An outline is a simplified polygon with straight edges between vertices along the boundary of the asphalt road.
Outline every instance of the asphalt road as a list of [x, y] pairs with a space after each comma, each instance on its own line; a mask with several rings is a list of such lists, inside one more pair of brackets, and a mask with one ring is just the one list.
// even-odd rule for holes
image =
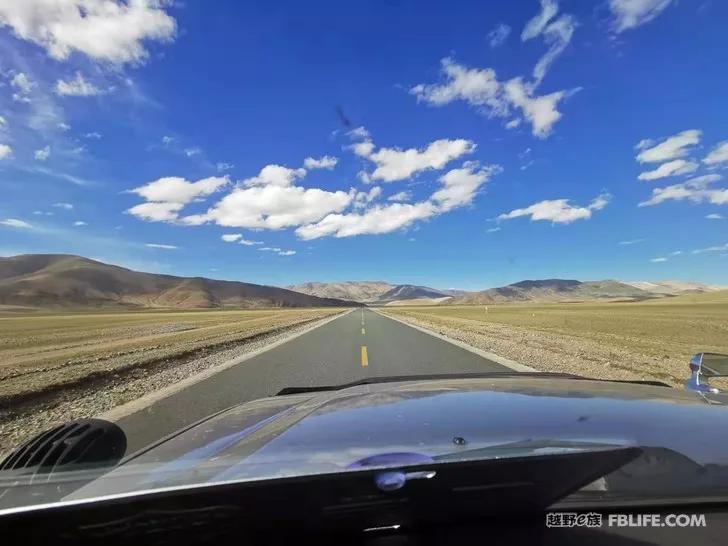
[[511, 371], [507, 368], [471, 352], [367, 309], [357, 309], [290, 341], [213, 375], [118, 421], [127, 434], [130, 452], [218, 411], [242, 402], [274, 395], [284, 387], [337, 385], [372, 377], [470, 372]]

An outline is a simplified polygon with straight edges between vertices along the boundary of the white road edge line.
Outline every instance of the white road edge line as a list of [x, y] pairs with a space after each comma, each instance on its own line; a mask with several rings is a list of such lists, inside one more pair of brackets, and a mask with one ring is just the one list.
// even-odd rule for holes
[[97, 416], [98, 418], [112, 421], [116, 421], [145, 409], [158, 401], [173, 395], [197, 383], [205, 380], [233, 366], [237, 365], [268, 351], [293, 340], [333, 321], [347, 315], [356, 309], [351, 309], [316, 323], [306, 328], [263, 347], [230, 360], [224, 363], [191, 376], [183, 380], [143, 396], [137, 399], [115, 407]]
[[393, 317], [374, 309], [369, 309], [383, 317], [393, 320], [410, 327], [464, 349], [477, 355], [519, 372], [538, 372], [538, 370], [492, 353], [480, 349], [458, 340], [450, 338], [437, 332], [409, 323], [401, 319]]

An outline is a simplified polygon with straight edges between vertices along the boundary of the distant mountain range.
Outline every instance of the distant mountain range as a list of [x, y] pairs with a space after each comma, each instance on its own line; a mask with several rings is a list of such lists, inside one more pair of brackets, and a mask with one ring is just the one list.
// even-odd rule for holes
[[238, 308], [375, 305], [492, 304], [514, 302], [562, 302], [600, 300], [641, 300], [689, 294], [709, 293], [725, 288], [697, 283], [678, 281], [646, 282], [627, 282], [615, 280], [585, 281], [562, 279], [527, 280], [501, 287], [480, 291], [444, 290], [423, 286], [376, 281], [327, 283], [311, 282], [283, 288], [241, 282], [213, 280], [201, 277], [182, 277], [138, 272], [78, 256], [39, 254], [0, 258], [0, 305], [38, 308], [57, 307], [97, 307], [116, 306], [144, 308]]
[[[470, 292], [459, 290], [445, 290], [413, 285], [395, 285], [380, 281], [375, 282], [307, 283], [288, 287], [293, 290], [314, 294], [321, 297], [337, 297], [370, 304], [391, 305], [458, 304], [480, 304], [516, 302], [557, 302], [603, 300], [636, 300], [695, 293], [705, 293], [725, 289], [723, 287], [680, 281], [646, 282], [627, 282], [615, 280], [583, 281], [564, 279], [547, 279], [543, 280], [526, 280], [502, 287]], [[376, 285], [376, 290], [367, 290], [366, 297], [362, 297], [362, 286], [371, 287]], [[315, 291], [309, 292], [311, 286], [315, 286]]]
[[235, 308], [337, 306], [351, 304], [338, 299], [317, 297], [281, 288], [240, 282], [215, 280], [199, 277], [190, 278], [138, 272], [78, 256], [68, 255], [20, 255], [0, 259], [0, 305], [28, 307], [102, 307], [106, 306], [184, 308]]

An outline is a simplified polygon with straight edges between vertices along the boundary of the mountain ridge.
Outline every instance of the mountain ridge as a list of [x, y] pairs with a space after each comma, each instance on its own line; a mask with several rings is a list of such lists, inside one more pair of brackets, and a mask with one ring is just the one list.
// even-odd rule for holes
[[236, 281], [215, 280], [202, 277], [182, 277], [170, 275], [140, 272], [75, 255], [59, 254], [32, 254], [0, 258], [0, 305], [35, 307], [105, 307], [114, 306], [138, 308], [236, 308], [346, 306], [355, 303], [334, 298], [322, 298], [281, 288]]

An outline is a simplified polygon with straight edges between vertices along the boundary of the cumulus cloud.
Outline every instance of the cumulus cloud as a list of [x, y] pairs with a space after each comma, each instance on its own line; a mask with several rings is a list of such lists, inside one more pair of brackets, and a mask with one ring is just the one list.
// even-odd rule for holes
[[263, 243], [262, 241], [248, 240], [244, 239], [240, 239], [239, 244], [246, 246], [262, 245]]
[[191, 157], [202, 154], [202, 150], [198, 147], [189, 147], [184, 149], [184, 153], [187, 157]]
[[367, 159], [375, 164], [376, 168], [366, 179], [371, 180], [380, 180], [386, 182], [393, 182], [409, 178], [417, 173], [428, 170], [438, 170], [443, 168], [450, 162], [464, 155], [473, 153], [477, 146], [471, 141], [463, 139], [450, 140], [446, 139], [437, 140], [420, 149], [412, 148], [404, 150], [397, 148], [379, 148], [376, 152], [374, 143], [368, 138], [362, 142], [358, 142], [351, 147], [355, 154]]
[[229, 177], [211, 177], [200, 180], [196, 182], [190, 182], [183, 178], [179, 177], [164, 177], [147, 184], [130, 190], [130, 192], [139, 195], [148, 201], [159, 202], [168, 202], [186, 204], [198, 197], [209, 195], [217, 191], [230, 182]]
[[545, 95], [536, 95], [534, 86], [523, 82], [522, 78], [514, 78], [505, 82], [499, 81], [494, 70], [490, 68], [469, 68], [456, 62], [450, 58], [445, 58], [441, 62], [445, 82], [440, 84], [418, 84], [410, 89], [410, 94], [416, 96], [418, 101], [422, 101], [434, 106], [442, 106], [458, 100], [464, 101], [489, 117], [512, 118], [508, 124], [509, 128], [517, 126], [522, 118], [531, 123], [533, 135], [543, 139], [552, 132], [553, 125], [561, 118], [561, 114], [557, 109], [558, 103], [570, 94], [566, 91], [560, 91]]
[[117, 64], [143, 62], [148, 56], [144, 41], [168, 41], [173, 39], [176, 29], [176, 21], [164, 10], [170, 2], [163, 0], [136, 0], [130, 1], [106, 0], [5, 0], [0, 5], [0, 26], [8, 26], [18, 38], [33, 42], [44, 48], [51, 57], [58, 60], [66, 60], [74, 51], [83, 54], [93, 60]]
[[613, 16], [612, 27], [614, 32], [618, 33], [638, 27], [652, 20], [662, 13], [670, 4], [672, 0], [609, 0], [609, 6]]
[[289, 250], [285, 250], [278, 247], [262, 247], [257, 250], [261, 251], [270, 252], [277, 254], [281, 256], [288, 256], [295, 255], [297, 251]]
[[242, 238], [242, 234], [222, 234], [221, 239], [225, 242], [235, 242]]
[[695, 203], [710, 203], [716, 205], [723, 205], [728, 204], [728, 189], [714, 189], [709, 185], [722, 179], [721, 175], [715, 174], [709, 174], [690, 179], [683, 183], [673, 185], [662, 188], [655, 188], [652, 192], [652, 196], [649, 200], [639, 203], [639, 207], [652, 206], [657, 205], [667, 201], [689, 201]]
[[722, 220], [726, 218], [722, 215], [717, 213], [712, 213], [705, 216], [706, 219], [715, 220]]
[[196, 199], [208, 196], [222, 188], [230, 182], [229, 177], [211, 177], [194, 182], [190, 182], [180, 177], [165, 177], [136, 188], [129, 191], [144, 198], [147, 202], [134, 206], [126, 211], [142, 220], [162, 222], [172, 222], [177, 220], [179, 213], [185, 205]]
[[243, 181], [242, 185], [248, 187], [261, 186], [271, 186], [286, 187], [290, 186], [297, 180], [303, 178], [307, 174], [305, 168], [293, 169], [278, 165], [272, 164], [264, 167], [257, 176], [249, 178]]
[[504, 44], [511, 32], [511, 28], [508, 24], [500, 23], [488, 33], [488, 37], [489, 43], [491, 48], [496, 48]]
[[577, 220], [590, 219], [594, 211], [602, 210], [610, 202], [611, 196], [605, 193], [598, 196], [588, 206], [576, 206], [570, 205], [568, 199], [546, 200], [535, 203], [529, 207], [518, 209], [502, 214], [497, 217], [498, 220], [508, 220], [523, 217], [530, 217], [531, 221], [549, 221], [556, 223], [568, 224]]
[[11, 85], [14, 88], [13, 99], [18, 102], [30, 102], [30, 96], [33, 90], [36, 86], [25, 73], [19, 72], [21, 73], [16, 73], [10, 81]]
[[22, 220], [13, 218], [8, 218], [0, 220], [0, 224], [7, 227], [25, 229], [29, 229], [33, 227], [32, 225]]
[[652, 140], [644, 139], [637, 144], [636, 149], [641, 150], [636, 157], [637, 161], [641, 163], [646, 163], [663, 162], [684, 157], [688, 155], [691, 147], [698, 144], [702, 135], [702, 131], [695, 129], [683, 131], [675, 135], [669, 137], [656, 144]]
[[428, 218], [434, 215], [436, 211], [436, 206], [428, 201], [415, 204], [394, 203], [386, 206], [378, 205], [373, 207], [362, 213], [330, 214], [317, 223], [302, 226], [295, 230], [300, 239], [309, 240], [327, 236], [333, 236], [339, 238], [367, 234], [377, 234], [388, 233], [408, 226], [416, 221]]
[[8, 159], [12, 157], [12, 147], [6, 144], [0, 144], [0, 160], [3, 160]]
[[304, 163], [304, 167], [308, 169], [323, 169], [332, 170], [336, 165], [339, 160], [335, 157], [331, 156], [324, 156], [318, 159], [311, 157], [305, 158]]
[[388, 197], [387, 200], [393, 202], [406, 202], [412, 200], [412, 195], [410, 191], [400, 191]]
[[103, 92], [99, 88], [86, 80], [80, 72], [76, 72], [75, 77], [72, 79], [67, 81], [63, 80], [58, 80], [55, 87], [55, 92], [60, 96], [87, 97], [100, 95]]
[[259, 185], [248, 187], [238, 187], [219, 201], [204, 214], [183, 218], [183, 222], [194, 224], [213, 222], [221, 226], [258, 229], [282, 229], [318, 221], [329, 213], [342, 211], [352, 203], [353, 194], [342, 191], [331, 192], [316, 188], [305, 188], [298, 186], [285, 186], [273, 184], [265, 186]]
[[700, 166], [694, 162], [682, 159], [676, 159], [662, 164], [654, 170], [642, 172], [638, 175], [638, 179], [647, 181], [654, 180], [666, 177], [692, 173]]
[[49, 158], [51, 154], [51, 150], [49, 145], [48, 145], [43, 148], [35, 151], [34, 154], [35, 159], [39, 161], [45, 161]]
[[339, 238], [368, 234], [379, 234], [388, 233], [411, 226], [415, 222], [436, 216], [472, 202], [478, 189], [502, 169], [496, 165], [481, 166], [476, 162], [466, 162], [462, 168], [452, 169], [440, 177], [441, 188], [434, 192], [428, 200], [412, 204], [395, 202], [387, 205], [375, 205], [362, 212], [353, 212], [342, 214], [329, 214], [320, 221], [299, 227], [295, 233], [301, 238], [307, 240], [328, 236]]
[[703, 160], [703, 163], [710, 166], [726, 163], [728, 163], [728, 141], [723, 141], [715, 146]]
[[149, 248], [161, 249], [166, 250], [176, 250], [180, 247], [173, 245], [165, 244], [151, 243], [147, 243], [145, 246]]
[[430, 200], [436, 204], [440, 212], [445, 212], [464, 205], [470, 204], [479, 188], [494, 175], [502, 171], [501, 166], [491, 165], [481, 168], [477, 162], [466, 162], [462, 168], [452, 169], [439, 178], [442, 187], [433, 193]]

